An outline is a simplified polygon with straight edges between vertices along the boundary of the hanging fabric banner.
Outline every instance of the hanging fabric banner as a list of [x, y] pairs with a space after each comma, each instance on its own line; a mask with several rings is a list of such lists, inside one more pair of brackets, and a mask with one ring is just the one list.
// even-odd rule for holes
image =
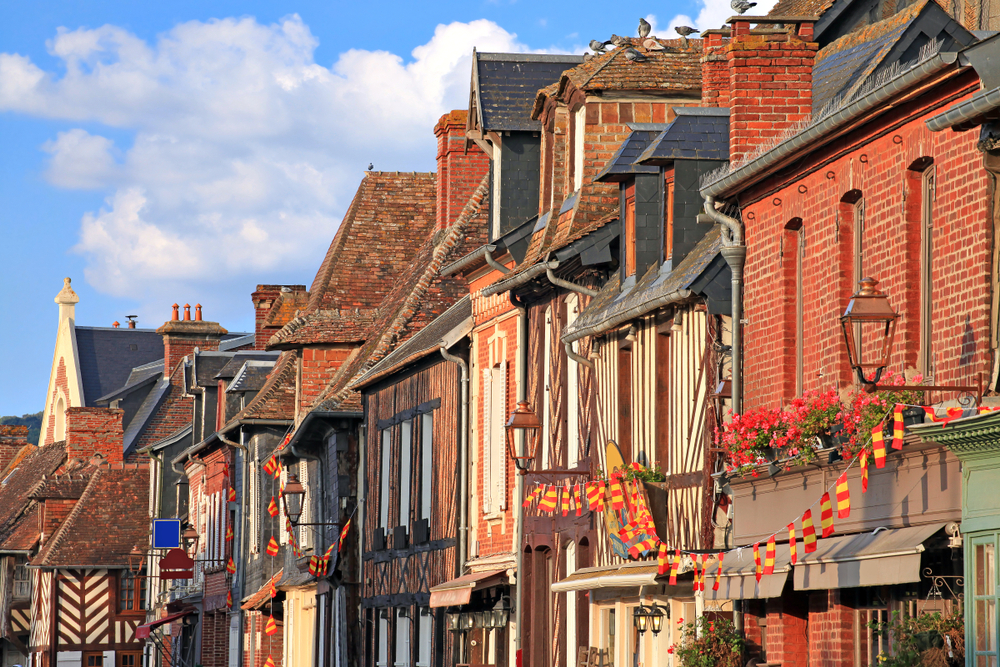
[[903, 411], [904, 407], [902, 404], [897, 404], [893, 411], [893, 433], [892, 448], [898, 450], [903, 448], [904, 430]]
[[794, 566], [797, 562], [796, 537], [795, 525], [794, 521], [787, 526], [789, 536], [790, 563]]
[[846, 469], [838, 479], [836, 485], [837, 512], [839, 520], [849, 518], [851, 509], [849, 487], [848, 489], [847, 472]]
[[817, 540], [812, 518], [811, 509], [805, 511], [801, 518], [803, 539], [804, 553], [811, 553], [817, 550]]

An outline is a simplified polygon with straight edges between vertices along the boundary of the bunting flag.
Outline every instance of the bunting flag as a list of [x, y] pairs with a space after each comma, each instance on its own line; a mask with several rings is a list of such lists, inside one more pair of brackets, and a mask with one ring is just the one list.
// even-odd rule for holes
[[[271, 456], [274, 460], [274, 471], [272, 475], [274, 479], [279, 479], [281, 475], [281, 467], [274, 455]], [[282, 489], [283, 492], [283, 486]]]
[[234, 486], [230, 486], [228, 492], [228, 501], [231, 502], [235, 502], [236, 500], [236, 494]]
[[696, 592], [700, 591], [699, 584], [699, 569], [698, 562], [696, 554], [693, 558], [693, 591]]
[[606, 494], [607, 490], [605, 481], [601, 479], [598, 483], [598, 494], [597, 505], [594, 509], [599, 512], [603, 512], [605, 508]]
[[755, 565], [755, 580], [759, 583], [762, 577], [762, 566], [759, 547], [759, 542], [753, 544], [753, 554]]
[[321, 560], [319, 556], [314, 554], [310, 557], [308, 569], [309, 574], [315, 576], [319, 576], [320, 570]]
[[233, 600], [232, 599], [232, 594], [231, 590], [227, 591], [226, 602], [227, 607], [228, 609], [232, 609]]
[[844, 519], [849, 518], [851, 509], [850, 496], [846, 469], [838, 479], [836, 485], [837, 514], [839, 519]]
[[273, 598], [277, 596], [277, 590], [274, 583], [273, 578], [269, 583], [269, 587], [270, 597]]
[[271, 655], [269, 654], [264, 664], [263, 663], [263, 667], [275, 667], [275, 664], [273, 659]]
[[284, 449], [286, 445], [290, 442], [292, 435], [291, 431], [285, 435], [285, 436], [282, 442], [279, 446], [278, 448], [279, 450]]
[[787, 526], [789, 536], [790, 563], [794, 566], [797, 562], [796, 537], [795, 526], [794, 521]]
[[582, 516], [582, 509], [583, 511], [581, 496], [581, 490], [579, 482], [573, 488], [573, 497], [576, 510], [576, 516]]
[[623, 491], [621, 484], [617, 479], [612, 479], [611, 486], [612, 508], [615, 510], [620, 510], [625, 507], [625, 503]]
[[677, 575], [681, 558], [681, 551], [676, 548], [674, 558], [672, 559], [669, 579], [668, 584], [674, 587], [677, 583]]
[[881, 423], [871, 430], [872, 441], [872, 447], [876, 466], [879, 470], [885, 466], [886, 452], [883, 436], [883, 427]]
[[[322, 574], [325, 575], [329, 572], [329, 564], [333, 551], [335, 545], [331, 544], [328, 548], [324, 554], [322, 558]], [[340, 549], [340, 544], [343, 544], [341, 539], [338, 543], [338, 553]]]
[[707, 570], [707, 562], [709, 558], [709, 554], [702, 554], [702, 564], [700, 580], [700, 589], [703, 593], [705, 591], [705, 587]]
[[776, 536], [772, 534], [768, 540], [766, 546], [766, 550], [764, 559], [763, 574], [766, 575], [770, 575], [774, 573], [776, 544], [775, 543]]
[[526, 508], [530, 506], [535, 500], [539, 494], [542, 487], [541, 485], [537, 485], [530, 493], [522, 504], [523, 507]]
[[272, 535], [267, 545], [266, 550], [267, 555], [274, 557], [278, 555], [279, 549], [279, 545], [277, 541], [273, 535]]
[[265, 624], [265, 633], [269, 636], [276, 634], [278, 630], [277, 625], [273, 617], [274, 616], [268, 616], [268, 619]]
[[279, 508], [273, 495], [269, 504], [267, 510], [271, 517], [277, 517], [279, 513]]
[[223, 464], [223, 473], [224, 477], [228, 478], [230, 474], [229, 466], [228, 462], [224, 461]]
[[599, 486], [598, 482], [587, 482], [585, 485], [588, 509], [592, 511], [598, 511], [597, 508], [599, 496]]
[[563, 517], [567, 517], [571, 509], [571, 493], [568, 484], [561, 489], [561, 512]]
[[897, 450], [902, 449], [903, 445], [904, 431], [903, 412], [904, 406], [901, 404], [897, 404], [894, 409], [893, 414], [893, 433], [892, 448]]
[[964, 413], [964, 408], [946, 408], [946, 417], [941, 420], [943, 427], [947, 425], [950, 421], [962, 417]]
[[262, 468], [264, 472], [268, 474], [273, 476], [277, 465], [277, 459], [273, 454], [264, 464]]
[[619, 537], [626, 543], [632, 540], [638, 532], [638, 524], [634, 519], [621, 527], [619, 531]]
[[804, 553], [808, 554], [817, 550], [817, 541], [811, 513], [811, 509], [807, 509], [801, 517]]
[[669, 548], [667, 544], [660, 542], [658, 553], [658, 575], [661, 576], [667, 574], [670, 565]]
[[232, 556], [230, 556], [227, 563], [226, 567], [226, 571], [231, 574], [236, 574], [236, 566]]
[[342, 529], [339, 536], [338, 543], [338, 552], [340, 551], [343, 545], [349, 530], [351, 523], [351, 518], [349, 518]]
[[231, 526], [227, 526], [227, 528], [225, 536], [225, 540], [228, 541], [232, 541], [234, 538], [234, 534]]
[[860, 458], [861, 476], [862, 492], [866, 494], [868, 487], [869, 472], [868, 469], [868, 461], [869, 455], [867, 449], [861, 451]]
[[656, 548], [656, 541], [651, 537], [641, 541], [629, 548], [629, 553], [632, 558], [637, 559], [639, 558], [640, 554], [650, 551]]
[[718, 552], [718, 567], [716, 573], [715, 579], [713, 585], [713, 591], [719, 591], [720, 581], [722, 577], [722, 567], [724, 556], [724, 552]]
[[926, 416], [930, 421], [934, 422], [939, 421], [936, 416], [936, 412], [934, 408], [930, 407], [923, 407]]
[[820, 503], [821, 513], [821, 537], [826, 538], [830, 536], [835, 531], [833, 516], [832, 505], [829, 490], [822, 495]]
[[553, 485], [547, 486], [542, 499], [539, 504], [539, 510], [544, 512], [551, 513], [556, 509], [557, 499], [558, 499], [557, 492], [557, 488]]

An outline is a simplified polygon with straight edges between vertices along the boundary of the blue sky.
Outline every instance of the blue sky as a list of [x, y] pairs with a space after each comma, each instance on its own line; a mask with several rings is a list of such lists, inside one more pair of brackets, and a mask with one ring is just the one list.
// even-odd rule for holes
[[673, 37], [672, 26], [718, 27], [729, 14], [728, 0], [684, 0], [670, 3], [606, 2], [219, 2], [134, 3], [91, 1], [6, 3], [0, 29], [0, 133], [4, 148], [0, 168], [0, 220], [7, 243], [0, 271], [4, 326], [0, 327], [0, 348], [7, 351], [0, 384], [0, 415], [34, 412], [42, 409], [56, 330], [55, 295], [68, 275], [81, 299], [77, 309], [77, 324], [103, 327], [137, 313], [142, 327], [156, 327], [169, 317], [171, 303], [203, 303], [206, 316], [233, 331], [252, 331], [251, 293], [257, 283], [309, 283], [368, 162], [381, 170], [434, 170], [433, 122], [446, 110], [467, 107], [471, 50], [580, 52], [590, 39], [634, 33], [640, 15], [654, 21], [654, 34]]

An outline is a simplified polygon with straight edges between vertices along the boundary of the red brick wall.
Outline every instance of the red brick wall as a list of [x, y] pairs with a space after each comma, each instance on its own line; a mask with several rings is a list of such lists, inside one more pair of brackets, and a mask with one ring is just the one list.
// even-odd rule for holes
[[730, 158], [735, 164], [760, 144], [774, 142], [790, 125], [811, 117], [812, 89], [812, 68], [818, 44], [806, 41], [812, 37], [812, 24], [802, 24], [798, 34], [763, 35], [749, 34], [749, 22], [736, 21], [733, 25], [733, 40], [726, 49], [731, 80], [730, 99]]
[[[264, 626], [269, 615], [267, 604], [262, 611], [246, 611], [244, 618], [244, 631], [245, 643], [243, 657], [243, 667], [262, 667], [270, 654], [275, 667], [282, 667], [283, 653], [283, 623], [276, 619], [279, 629], [277, 633], [269, 637], [264, 632]], [[252, 627], [254, 631], [251, 635], [251, 618], [255, 619]], [[252, 644], [255, 650], [249, 650]], [[251, 662], [251, 652], [254, 658]]]
[[123, 410], [109, 408], [75, 407], [67, 409], [66, 420], [66, 440], [67, 458], [80, 457], [88, 460], [93, 454], [100, 453], [108, 463], [121, 463], [123, 459], [123, 429], [122, 420]]
[[28, 427], [23, 425], [0, 425], [0, 471], [6, 468], [21, 449], [29, 444], [27, 439]]
[[434, 133], [437, 138], [437, 195], [436, 230], [443, 230], [452, 224], [458, 216], [476, 188], [489, 170], [489, 157], [475, 144], [470, 142], [467, 151], [465, 133], [467, 118], [467, 110], [456, 110], [443, 115], [434, 128]]
[[163, 338], [164, 344], [164, 373], [168, 375], [172, 373], [183, 357], [193, 354], [195, 348], [204, 351], [214, 351], [219, 349], [219, 338], [204, 337], [180, 336], [173, 334], [165, 334]]
[[705, 35], [703, 43], [704, 53], [702, 60], [702, 106], [724, 108], [729, 106], [730, 100], [730, 76], [726, 50], [729, 40], [721, 35], [709, 33]]
[[812, 667], [854, 667], [854, 630], [855, 610], [841, 603], [839, 590], [811, 592], [809, 598], [809, 651], [808, 664]]
[[281, 285], [257, 285], [257, 289], [251, 295], [255, 311], [255, 343], [252, 349], [259, 350], [265, 350], [267, 342], [273, 332], [263, 332], [263, 324], [276, 300], [280, 296]]
[[228, 667], [228, 640], [229, 636], [228, 617], [225, 611], [214, 613], [207, 613], [202, 615], [202, 627], [201, 666], [206, 667]]
[[786, 353], [789, 318], [781, 316], [789, 304], [777, 278], [782, 272], [782, 237], [788, 220], [801, 217], [805, 236], [803, 276], [804, 324], [804, 390], [826, 390], [851, 382], [839, 319], [853, 290], [853, 199], [860, 195], [865, 200], [864, 273], [876, 278], [901, 317], [889, 369], [899, 372], [914, 362], [919, 343], [917, 290], [912, 284], [914, 268], [913, 196], [903, 199], [913, 179], [907, 168], [923, 157], [932, 158], [936, 175], [936, 197], [933, 203], [934, 237], [933, 349], [937, 383], [974, 384], [977, 372], [989, 373], [991, 365], [989, 309], [990, 243], [987, 175], [975, 147], [978, 133], [930, 132], [924, 123], [928, 105], [962, 90], [970, 81], [936, 87], [934, 95], [897, 112], [894, 125], [883, 117], [878, 126], [840, 139], [834, 146], [815, 151], [800, 167], [802, 175], [774, 185], [766, 182], [741, 196], [748, 251], [744, 300], [745, 314], [744, 407], [774, 406], [789, 398], [789, 366], [773, 364]]
[[331, 379], [344, 362], [350, 357], [356, 346], [352, 345], [341, 345], [337, 346], [324, 346], [308, 347], [301, 350], [300, 365], [301, 372], [300, 377], [299, 406], [301, 412], [310, 410], [322, 393]]
[[55, 430], [56, 420], [56, 416], [55, 412], [59, 396], [63, 396], [67, 406], [69, 398], [68, 383], [65, 361], [63, 357], [60, 356], [56, 371], [55, 386], [49, 400], [50, 407], [47, 424], [41, 425], [45, 429], [41, 444], [49, 444], [55, 441], [56, 435]]

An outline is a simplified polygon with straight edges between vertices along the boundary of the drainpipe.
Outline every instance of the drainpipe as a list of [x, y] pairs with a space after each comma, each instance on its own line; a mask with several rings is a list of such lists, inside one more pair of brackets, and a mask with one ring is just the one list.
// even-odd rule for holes
[[714, 196], [708, 195], [704, 197], [706, 213], [714, 221], [723, 226], [721, 254], [731, 269], [732, 283], [732, 354], [731, 358], [732, 372], [731, 400], [733, 413], [739, 415], [742, 411], [742, 316], [743, 312], [742, 293], [743, 272], [746, 256], [746, 247], [743, 243], [742, 231], [739, 221], [718, 211], [715, 206], [716, 202]]
[[[237, 573], [238, 589], [238, 596], [241, 600], [245, 587], [247, 534], [248, 530], [247, 524], [249, 517], [248, 507], [249, 503], [248, 492], [248, 479], [250, 468], [250, 453], [248, 448], [244, 443], [245, 435], [242, 425], [239, 429], [239, 443], [228, 439], [221, 432], [216, 433], [223, 444], [240, 450], [243, 455], [243, 473], [241, 477], [240, 531], [238, 569]], [[244, 651], [244, 621], [241, 604], [236, 604], [234, 613], [238, 620], [239, 628], [237, 635], [237, 648], [236, 655], [242, 656]]]
[[565, 348], [568, 358], [591, 369], [594, 369], [594, 362], [576, 353], [573, 349], [571, 342], [565, 343]]
[[[593, 297], [597, 295], [599, 291], [582, 286], [559, 278], [553, 273], [552, 268], [546, 267], [546, 274], [548, 279], [552, 284], [566, 289]], [[551, 266], [552, 262], [548, 264]]]
[[510, 274], [511, 270], [494, 259], [491, 253], [496, 249], [496, 245], [490, 245], [485, 247], [483, 256], [487, 264], [502, 274]]
[[[515, 653], [517, 663], [521, 665], [523, 628], [522, 619], [524, 583], [523, 551], [524, 511], [522, 499], [524, 483], [524, 476], [518, 473], [515, 477], [515, 502], [517, 514], [514, 540], [516, 556], [515, 620], [516, 618]], [[516, 367], [516, 377], [520, 379], [516, 384], [516, 398], [518, 402], [527, 400], [527, 360], [528, 334], [527, 307], [509, 290], [508, 295], [510, 302], [518, 311], [518, 333]], [[517, 433], [519, 455], [525, 455], [526, 445], [523, 430]]]
[[457, 574], [461, 575], [467, 556], [468, 524], [468, 456], [469, 370], [468, 365], [461, 357], [450, 354], [442, 341], [439, 349], [442, 356], [445, 360], [459, 365], [461, 376], [461, 393], [462, 409], [460, 419], [459, 447], [460, 495], [460, 507], [458, 543]]

